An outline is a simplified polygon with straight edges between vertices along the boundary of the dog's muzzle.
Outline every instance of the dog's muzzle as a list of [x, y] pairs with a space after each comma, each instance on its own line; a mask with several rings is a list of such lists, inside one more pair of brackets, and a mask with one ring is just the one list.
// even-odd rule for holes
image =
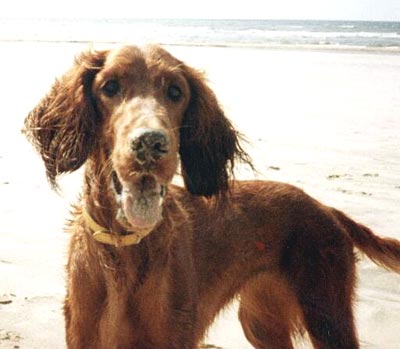
[[111, 185], [116, 195], [116, 200], [119, 207], [117, 215], [117, 220], [129, 230], [146, 230], [154, 228], [162, 219], [162, 207], [166, 193], [166, 184], [164, 179], [160, 179], [159, 171], [164, 167], [171, 149], [171, 141], [167, 132], [159, 128], [137, 128], [130, 133], [127, 138], [128, 148], [122, 147], [124, 156], [116, 157], [117, 161], [113, 164], [114, 168], [111, 179]]

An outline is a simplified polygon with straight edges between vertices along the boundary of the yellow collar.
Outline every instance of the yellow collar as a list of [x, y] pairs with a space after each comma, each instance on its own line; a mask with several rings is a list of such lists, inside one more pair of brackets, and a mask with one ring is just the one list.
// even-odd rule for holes
[[139, 244], [140, 242], [149, 232], [138, 233], [138, 232], [126, 235], [119, 235], [115, 233], [111, 232], [97, 223], [93, 219], [88, 212], [85, 207], [82, 207], [82, 212], [83, 216], [87, 223], [89, 227], [93, 232], [93, 237], [95, 240], [104, 244], [112, 245], [116, 247], [121, 247]]

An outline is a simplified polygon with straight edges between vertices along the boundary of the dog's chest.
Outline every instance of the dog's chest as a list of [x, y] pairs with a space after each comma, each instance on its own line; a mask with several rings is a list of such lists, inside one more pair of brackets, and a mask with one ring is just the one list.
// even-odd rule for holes
[[157, 345], [157, 340], [161, 338], [165, 338], [168, 324], [166, 317], [166, 312], [169, 302], [167, 298], [169, 286], [162, 274], [162, 270], [152, 270], [152, 272], [147, 274], [145, 278], [139, 282], [138, 280], [133, 281], [119, 275], [119, 280], [115, 280], [115, 274], [108, 276], [109, 280], [107, 290], [107, 296], [99, 325], [99, 336], [101, 339], [101, 348], [145, 348]]

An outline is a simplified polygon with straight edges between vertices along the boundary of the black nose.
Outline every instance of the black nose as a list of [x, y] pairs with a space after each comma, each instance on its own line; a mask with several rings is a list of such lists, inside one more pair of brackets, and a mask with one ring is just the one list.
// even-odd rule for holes
[[133, 132], [130, 137], [130, 148], [135, 155], [137, 163], [143, 164], [147, 162], [152, 162], [157, 161], [163, 157], [168, 153], [169, 149], [169, 140], [167, 134], [163, 130], [149, 129], [144, 128], [142, 129], [138, 129]]

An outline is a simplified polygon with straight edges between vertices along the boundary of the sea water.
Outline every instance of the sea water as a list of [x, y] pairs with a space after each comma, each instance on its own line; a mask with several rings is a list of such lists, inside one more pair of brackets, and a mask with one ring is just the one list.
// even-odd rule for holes
[[275, 20], [243, 20], [163, 19], [61, 19], [36, 18], [32, 19], [18, 19], [2, 18], [0, 22], [0, 41], [95, 42], [111, 43], [120, 42], [154, 42], [167, 45], [224, 46], [268, 47], [302, 48], [363, 49], [383, 50], [400, 52], [400, 22], [337, 21]]

